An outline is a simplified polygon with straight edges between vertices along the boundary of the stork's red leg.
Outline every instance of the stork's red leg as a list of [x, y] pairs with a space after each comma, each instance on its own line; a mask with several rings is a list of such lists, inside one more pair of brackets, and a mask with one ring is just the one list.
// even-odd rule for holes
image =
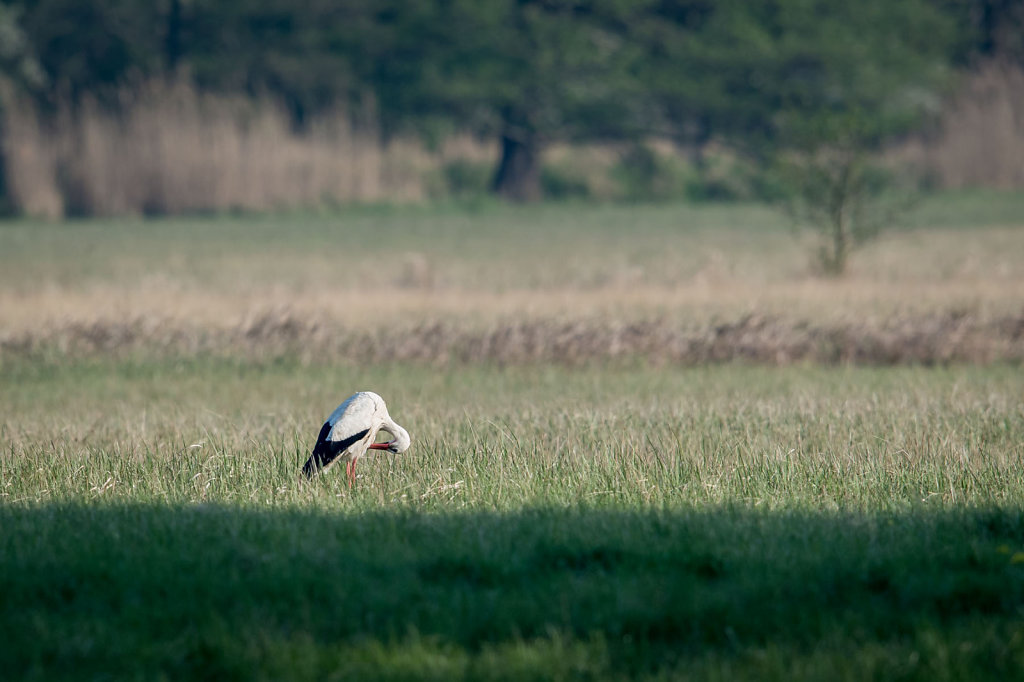
[[349, 480], [349, 488], [351, 488], [354, 481], [354, 461], [350, 460], [346, 464], [346, 473]]
[[357, 460], [353, 459], [351, 462], [350, 479], [350, 486], [355, 483], [355, 479], [356, 477], [355, 472]]

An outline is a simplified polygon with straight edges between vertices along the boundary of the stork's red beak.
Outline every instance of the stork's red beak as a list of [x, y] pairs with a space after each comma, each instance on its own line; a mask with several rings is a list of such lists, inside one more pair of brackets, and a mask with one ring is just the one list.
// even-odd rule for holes
[[373, 442], [369, 447], [369, 449], [381, 450], [385, 450], [389, 449], [390, 443], [384, 442]]

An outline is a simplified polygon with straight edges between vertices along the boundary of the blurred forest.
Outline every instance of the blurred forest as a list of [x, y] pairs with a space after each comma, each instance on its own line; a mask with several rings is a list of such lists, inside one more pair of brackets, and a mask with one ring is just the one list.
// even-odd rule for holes
[[0, 0], [0, 205], [6, 213], [48, 216], [150, 214], [494, 195], [520, 201], [553, 198], [771, 200], [799, 195], [813, 208], [842, 213], [848, 200], [890, 187], [896, 173], [926, 187], [1024, 187], [1024, 0], [464, 0], [314, 0], [302, 4], [279, 0]]

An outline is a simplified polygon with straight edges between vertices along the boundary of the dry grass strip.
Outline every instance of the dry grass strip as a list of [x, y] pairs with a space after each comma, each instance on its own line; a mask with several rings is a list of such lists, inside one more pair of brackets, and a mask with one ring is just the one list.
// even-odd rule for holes
[[279, 310], [220, 327], [188, 325], [179, 319], [139, 316], [131, 319], [57, 323], [0, 337], [0, 357], [31, 357], [78, 358], [95, 356], [229, 354], [251, 357], [298, 356], [304, 360], [361, 363], [402, 362], [439, 365], [481, 363], [513, 364], [550, 363], [573, 365], [613, 360], [692, 365], [738, 361], [771, 365], [802, 363], [875, 365], [1018, 362], [1024, 359], [1024, 310], [1012, 315], [988, 316], [964, 309], [820, 322], [763, 314], [744, 314], [728, 319], [689, 323], [658, 317], [625, 321], [607, 315], [572, 319], [564, 317], [519, 317], [475, 325], [454, 319], [435, 322], [418, 322], [402, 327], [352, 328]]

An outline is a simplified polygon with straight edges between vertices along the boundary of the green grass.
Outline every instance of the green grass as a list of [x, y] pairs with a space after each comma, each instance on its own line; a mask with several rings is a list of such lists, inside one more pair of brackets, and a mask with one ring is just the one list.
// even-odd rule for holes
[[992, 511], [870, 514], [757, 513], [744, 510], [529, 510], [513, 513], [418, 514], [381, 512], [352, 515], [210, 506], [74, 505], [0, 508], [4, 555], [0, 575], [4, 670], [18, 679], [148, 678], [285, 679], [865, 679], [1012, 679], [1024, 664], [1021, 610], [1024, 600], [1024, 515]]
[[[780, 369], [731, 366], [687, 370], [634, 367], [571, 370], [551, 367], [433, 369], [409, 366], [366, 368], [200, 359], [158, 362], [98, 362], [46, 367], [26, 361], [8, 365], [0, 375], [10, 388], [0, 405], [4, 446], [0, 492], [7, 501], [36, 502], [70, 498], [182, 503], [205, 501], [374, 509], [382, 507], [517, 509], [529, 505], [603, 504], [636, 505], [749, 504], [765, 508], [891, 510], [922, 504], [1021, 504], [1024, 500], [1024, 418], [1018, 398], [1024, 394], [1024, 373], [1013, 367], [926, 369]], [[393, 416], [414, 434], [415, 446], [407, 455], [370, 457], [360, 468], [364, 484], [351, 497], [339, 475], [306, 486], [296, 475], [324, 418], [350, 391], [373, 387], [390, 401]]]
[[[352, 367], [194, 358], [170, 361], [8, 362], [0, 369], [0, 495], [0, 668], [21, 679], [139, 678], [296, 679], [1010, 679], [1024, 663], [1024, 392], [1024, 374], [1017, 367], [856, 369], [721, 367], [694, 369], [644, 368], [467, 367], [444, 372], [422, 367]], [[365, 386], [382, 392], [415, 441], [407, 455], [369, 459], [351, 492], [337, 470], [307, 484], [297, 474], [323, 417], [347, 392]]]
[[400, 278], [405, 253], [421, 254], [442, 274], [445, 284], [494, 290], [547, 287], [602, 281], [613, 269], [640, 264], [659, 271], [658, 281], [674, 280], [680, 267], [694, 268], [683, 245], [711, 237], [709, 248], [730, 248], [751, 238], [763, 250], [777, 251], [776, 242], [789, 243], [785, 219], [762, 206], [729, 206], [696, 208], [680, 205], [632, 207], [619, 206], [597, 207], [545, 205], [524, 207], [490, 206], [475, 212], [454, 207], [354, 208], [337, 213], [144, 220], [97, 220], [57, 223], [22, 221], [0, 225], [0, 283], [30, 291], [41, 284], [81, 286], [159, 276], [201, 286], [228, 288], [271, 281], [280, 286], [302, 287], [311, 283], [350, 287], [367, 278], [386, 283]]
[[[642, 270], [646, 283], [678, 285], [711, 266], [728, 268], [730, 276], [757, 282], [777, 282], [807, 275], [809, 251], [795, 240], [789, 218], [760, 205], [600, 205], [544, 204], [524, 207], [488, 205], [474, 211], [455, 206], [357, 207], [334, 213], [306, 213], [149, 220], [90, 220], [53, 223], [25, 220], [0, 223], [0, 287], [29, 292], [48, 287], [71, 288], [143, 282], [244, 291], [269, 284], [297, 289], [356, 286], [364, 280], [387, 284], [401, 279], [407, 253], [422, 256], [436, 272], [440, 284], [450, 287], [494, 291], [600, 285], [629, 271]], [[977, 233], [1019, 227], [1024, 213], [1024, 194], [976, 192], [936, 196], [923, 203], [890, 232], [881, 251], [905, 254], [898, 277], [925, 277], [933, 270], [920, 260], [923, 245], [913, 234], [928, 228], [931, 239], [956, 244], [955, 252], [940, 246], [941, 268], [952, 268], [968, 253], [984, 259], [999, 259], [1007, 248], [1019, 248], [1019, 240], [1003, 235], [997, 249], [988, 249]], [[860, 268], [872, 276], [897, 277], [888, 264], [877, 269], [874, 254], [861, 260]], [[1012, 259], [1005, 266], [1019, 272]]]

